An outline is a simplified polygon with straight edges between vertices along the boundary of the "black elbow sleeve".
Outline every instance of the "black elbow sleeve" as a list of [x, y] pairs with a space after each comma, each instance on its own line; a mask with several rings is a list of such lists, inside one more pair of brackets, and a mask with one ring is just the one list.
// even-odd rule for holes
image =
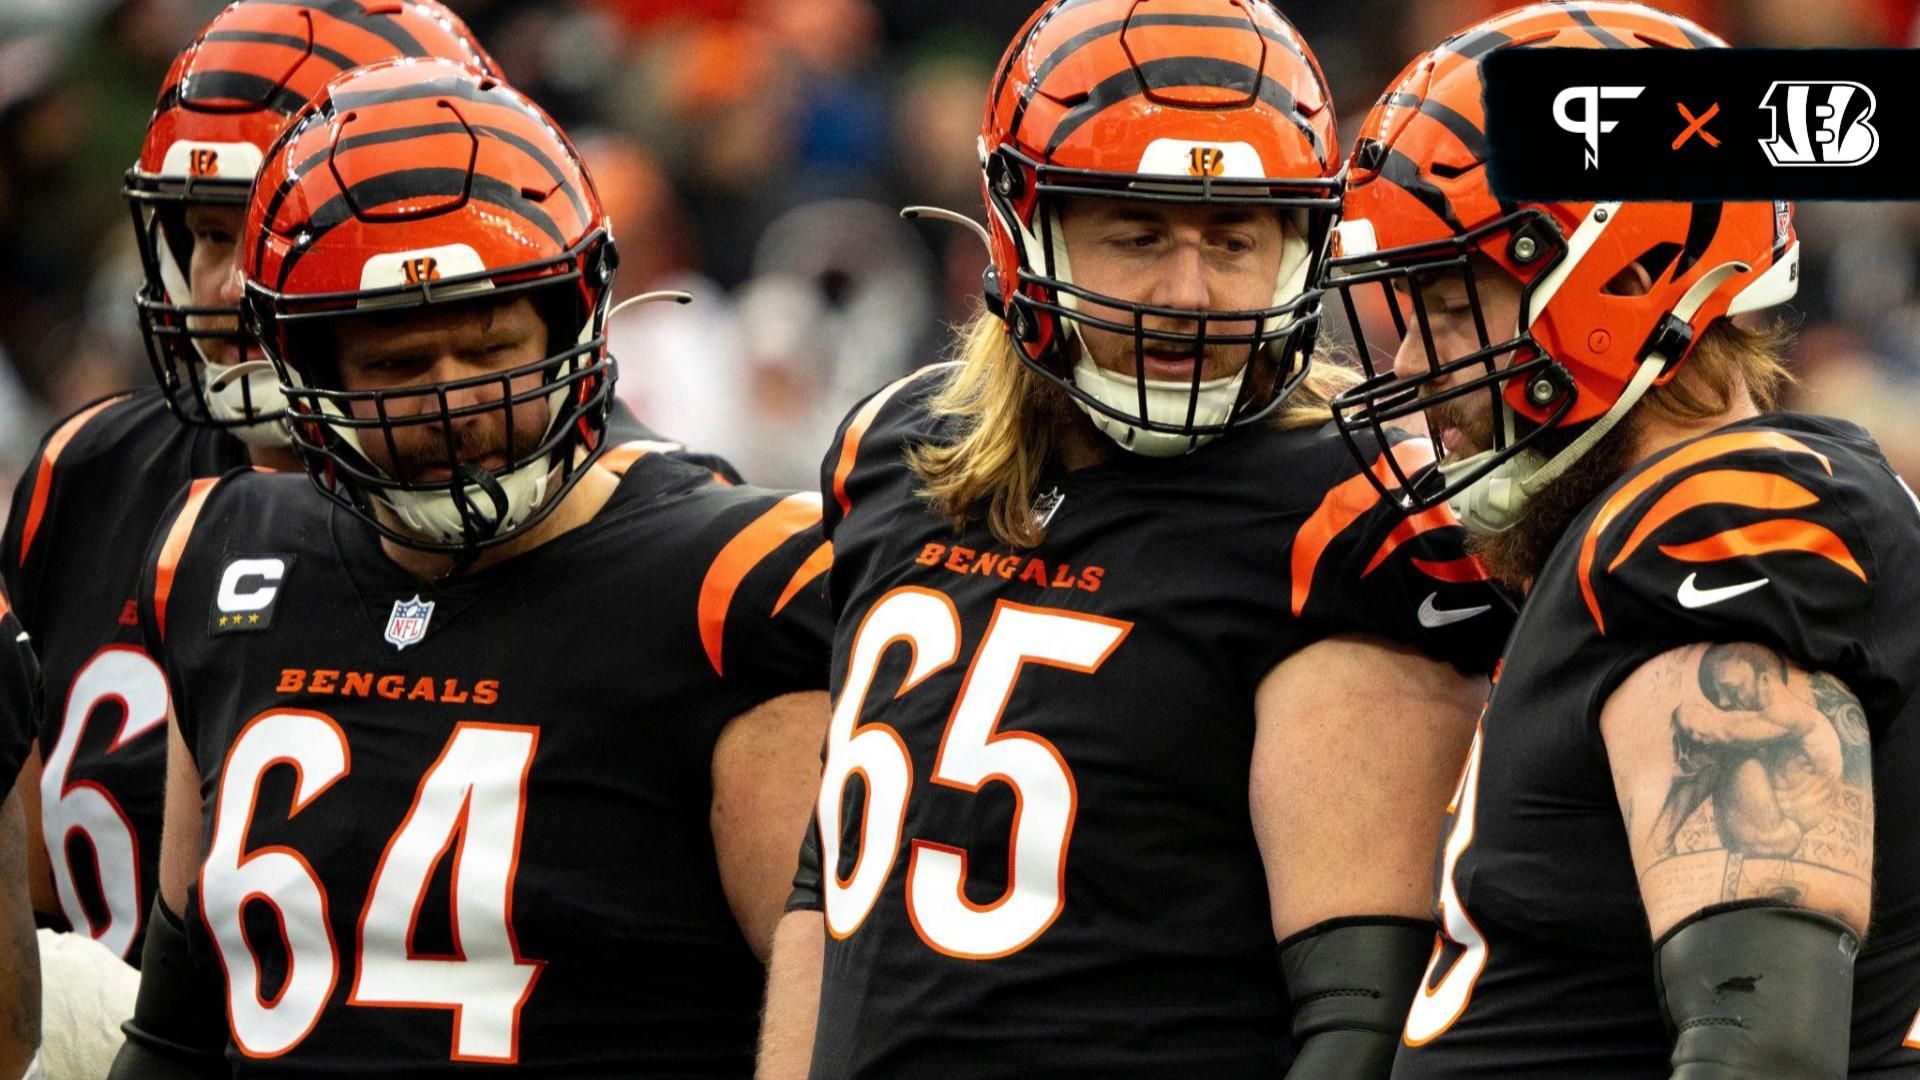
[[133, 1017], [122, 1025], [126, 1040], [113, 1065], [107, 1080], [207, 1080], [231, 1075], [224, 1054], [227, 1041], [222, 982], [197, 965], [190, 954], [185, 925], [155, 896], [142, 953], [141, 977]]
[[1774, 1080], [1843, 1080], [1848, 1070], [1853, 969], [1859, 939], [1845, 923], [1820, 913], [1770, 902], [1710, 907], [1675, 927], [1656, 946], [1656, 972], [1662, 1011], [1677, 1038], [1671, 1059], [1673, 1080], [1738, 1080], [1761, 1076]]
[[1363, 916], [1322, 922], [1279, 943], [1279, 957], [1292, 1009], [1292, 1031], [1297, 1056], [1288, 1076], [1318, 1080], [1383, 1080], [1389, 1073], [1411, 1001], [1433, 951], [1436, 930], [1430, 921], [1389, 916]]

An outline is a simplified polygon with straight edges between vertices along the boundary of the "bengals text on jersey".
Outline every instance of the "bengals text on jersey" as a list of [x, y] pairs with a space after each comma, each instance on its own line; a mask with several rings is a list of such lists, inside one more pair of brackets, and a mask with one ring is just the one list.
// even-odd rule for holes
[[836, 551], [827, 589], [837, 626], [832, 682], [836, 695], [815, 843], [829, 875], [802, 871], [791, 906], [823, 908], [829, 938], [812, 1070], [815, 1078], [1010, 1077], [1276, 1077], [1291, 1058], [1286, 1000], [1276, 967], [1267, 886], [1247, 807], [1256, 686], [1280, 659], [1330, 634], [1365, 633], [1410, 643], [1473, 671], [1490, 668], [1511, 619], [1444, 511], [1404, 522], [1354, 467], [1333, 431], [1253, 428], [1191, 455], [1156, 461], [1125, 453], [1072, 473], [1051, 466], [1038, 486], [1047, 539], [1033, 550], [1010, 550], [977, 525], [957, 534], [923, 502], [903, 455], [913, 446], [952, 436], [925, 406], [951, 369], [934, 367], [882, 390], [851, 413], [822, 466], [827, 529]]
[[234, 1076], [321, 1076], [371, 1069], [384, 1077], [464, 1076], [468, 1062], [512, 1064], [529, 1077], [747, 1076], [763, 974], [726, 906], [708, 826], [711, 750], [726, 722], [767, 699], [824, 685], [828, 631], [819, 581], [827, 560], [815, 498], [715, 483], [707, 471], [632, 444], [607, 451], [605, 466], [625, 473], [612, 499], [593, 520], [523, 554], [453, 581], [426, 585], [388, 560], [373, 532], [295, 477], [242, 472], [193, 484], [154, 541], [142, 592], [143, 620], [158, 643], [185, 739], [203, 780], [206, 858], [184, 918], [196, 957], [224, 975]]
[[[1752, 643], [1846, 684], [1864, 709], [1874, 776], [1874, 923], [1855, 965], [1851, 1076], [1902, 1078], [1920, 1073], [1920, 866], [1911, 826], [1920, 815], [1920, 698], [1920, 632], [1912, 620], [1920, 592], [1907, 568], [1920, 558], [1920, 507], [1863, 430], [1835, 419], [1776, 413], [1730, 425], [1657, 454], [1625, 474], [1574, 523], [1539, 574], [1517, 626], [1459, 789], [1437, 863], [1436, 916], [1445, 930], [1411, 1013], [1393, 1075], [1398, 1080], [1504, 1077], [1640, 1078], [1665, 1075], [1673, 1041], [1658, 1005], [1648, 922], [1597, 718], [1609, 695], [1640, 665], [1663, 652], [1694, 643]], [[1792, 858], [1740, 844], [1707, 800], [1688, 797], [1676, 781], [1666, 871], [1703, 875], [1792, 900], [1806, 885]], [[1725, 745], [1698, 738], [1675, 718], [1676, 751], [1702, 776], [1734, 759], [1760, 761], [1775, 788], [1806, 782], [1819, 766], [1787, 744]]]
[[[135, 601], [143, 549], [170, 502], [193, 480], [215, 477], [249, 462], [246, 446], [225, 431], [181, 425], [156, 386], [90, 404], [52, 428], [16, 490], [0, 547], [0, 571], [40, 662], [47, 710], [39, 725], [41, 829], [63, 918], [71, 928], [99, 940], [128, 963], [139, 964], [141, 932], [155, 889], [165, 769], [164, 721], [168, 706], [166, 682], [141, 632]], [[615, 401], [608, 436], [617, 444], [637, 444], [690, 461], [730, 483], [741, 482], [736, 469], [719, 457], [691, 450], [654, 432]]]

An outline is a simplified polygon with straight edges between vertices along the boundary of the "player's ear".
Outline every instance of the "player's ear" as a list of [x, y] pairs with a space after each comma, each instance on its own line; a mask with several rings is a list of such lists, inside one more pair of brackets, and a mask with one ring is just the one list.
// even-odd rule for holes
[[1621, 296], [1641, 296], [1651, 291], [1653, 276], [1640, 260], [1636, 260], [1627, 265], [1610, 280], [1603, 291], [1607, 294]]

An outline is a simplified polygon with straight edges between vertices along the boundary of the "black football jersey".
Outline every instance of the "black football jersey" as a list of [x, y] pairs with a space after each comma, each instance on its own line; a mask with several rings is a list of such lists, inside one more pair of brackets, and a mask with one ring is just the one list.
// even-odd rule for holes
[[[1839, 420], [1773, 413], [1725, 427], [1651, 457], [1617, 482], [1571, 526], [1535, 581], [1493, 691], [1437, 859], [1436, 913], [1446, 931], [1409, 1018], [1395, 1080], [1501, 1077], [1642, 1080], [1666, 1075], [1673, 1042], [1657, 1005], [1649, 927], [1598, 722], [1610, 694], [1640, 665], [1662, 652], [1700, 642], [1755, 642], [1807, 669], [1836, 676], [1860, 698], [1870, 731], [1876, 820], [1873, 924], [1856, 965], [1852, 1059], [1853, 1077], [1920, 1076], [1920, 856], [1913, 827], [1920, 813], [1920, 627], [1920, 575], [1920, 507], [1863, 430]], [[1715, 843], [1701, 843], [1687, 872], [1768, 882], [1769, 861]], [[1687, 827], [1715, 828], [1702, 805], [1687, 818]]]
[[32, 746], [38, 714], [38, 669], [28, 636], [10, 609], [4, 589], [0, 589], [0, 804], [10, 795], [16, 777]]
[[866, 401], [845, 422], [822, 467], [827, 526], [836, 551], [828, 590], [837, 625], [832, 669], [836, 703], [814, 836], [826, 877], [802, 870], [792, 907], [823, 907], [829, 936], [812, 1074], [815, 1078], [1206, 1077], [1272, 1080], [1292, 1057], [1266, 884], [1247, 805], [1256, 688], [1277, 662], [1332, 633], [1368, 633], [1415, 644], [1475, 672], [1492, 667], [1511, 615], [1464, 549], [1462, 529], [1442, 512], [1408, 523], [1389, 510], [1331, 430], [1248, 430], [1184, 457], [1154, 461], [1121, 452], [1090, 468], [1046, 472], [1034, 512], [1048, 521], [1043, 544], [1012, 551], [978, 526], [957, 533], [923, 501], [904, 457], [912, 447], [952, 437], [925, 404], [948, 368], [919, 373]]
[[142, 601], [202, 783], [207, 854], [186, 918], [194, 955], [226, 977], [231, 1061], [237, 1077], [465, 1076], [472, 1062], [516, 1065], [519, 1076], [562, 1078], [750, 1076], [763, 972], [738, 929], [723, 893], [709, 826], [712, 748], [728, 720], [777, 695], [826, 687], [830, 638], [822, 586], [827, 561], [817, 496], [715, 484], [706, 470], [632, 447], [608, 455], [623, 481], [595, 519], [513, 559], [446, 583], [424, 583], [391, 563], [366, 525], [313, 495], [306, 478], [243, 472], [195, 483], [154, 543]]
[[195, 477], [216, 476], [247, 461], [245, 446], [222, 432], [184, 427], [171, 415], [157, 387], [95, 403], [53, 427], [16, 490], [0, 549], [0, 565], [20, 619], [40, 657], [45, 706], [40, 725], [42, 831], [62, 912], [72, 929], [91, 935], [130, 963], [139, 963], [141, 935], [155, 886], [165, 767], [164, 723], [168, 702], [164, 677], [142, 642], [135, 600], [143, 549], [172, 499]]
[[[49, 851], [56, 892], [69, 927], [94, 936], [131, 963], [139, 964], [141, 933], [155, 886], [164, 780], [166, 684], [142, 638], [134, 602], [142, 554], [165, 509], [191, 479], [217, 476], [248, 461], [245, 445], [224, 432], [186, 427], [173, 417], [156, 387], [89, 405], [53, 428], [15, 493], [0, 549], [0, 569], [41, 660], [48, 713], [41, 725], [43, 835]], [[730, 483], [741, 479], [721, 458], [686, 450], [645, 427], [618, 401], [608, 422], [610, 442], [639, 445], [692, 461]]]

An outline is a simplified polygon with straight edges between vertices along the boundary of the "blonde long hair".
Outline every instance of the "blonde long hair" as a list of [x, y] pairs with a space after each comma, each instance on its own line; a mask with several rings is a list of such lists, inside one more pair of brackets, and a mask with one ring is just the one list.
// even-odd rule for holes
[[[960, 328], [952, 357], [961, 364], [928, 404], [935, 417], [950, 422], [958, 436], [944, 444], [923, 444], [909, 449], [908, 463], [921, 481], [920, 494], [957, 530], [983, 517], [994, 538], [1015, 548], [1031, 548], [1042, 541], [1045, 531], [1035, 522], [1032, 508], [1039, 475], [1052, 451], [1056, 425], [1071, 407], [1064, 392], [1024, 364], [1002, 320], [984, 309]], [[1318, 426], [1332, 419], [1331, 398], [1360, 380], [1354, 371], [1317, 355], [1305, 381], [1275, 412], [1267, 422], [1284, 429]]]

